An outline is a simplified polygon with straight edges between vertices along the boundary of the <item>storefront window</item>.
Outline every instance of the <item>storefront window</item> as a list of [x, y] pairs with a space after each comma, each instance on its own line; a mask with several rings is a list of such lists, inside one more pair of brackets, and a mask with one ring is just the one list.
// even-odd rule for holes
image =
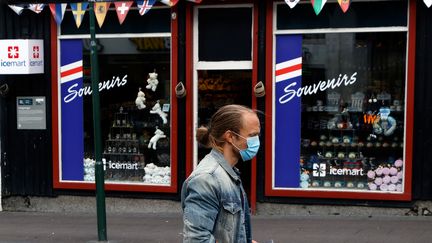
[[[175, 186], [175, 174], [172, 178], [173, 163], [171, 142], [175, 140], [171, 132], [174, 123], [172, 119], [173, 105], [171, 97], [171, 26], [170, 8], [164, 7], [157, 7], [144, 16], [129, 14], [122, 26], [119, 24], [115, 11], [109, 11], [103, 27], [97, 29], [97, 45], [99, 65], [100, 116], [102, 148], [102, 160], [105, 173], [105, 180], [110, 189], [140, 190], [154, 187], [134, 187], [137, 186], [162, 186], [152, 191], [168, 191]], [[67, 12], [59, 32], [58, 50], [59, 54], [58, 114], [59, 118], [59, 183], [78, 182], [87, 182], [82, 184], [76, 184], [78, 188], [90, 188], [85, 186], [95, 182], [95, 167], [91, 73], [90, 41], [87, 27], [76, 28], [72, 14]], [[88, 26], [88, 20], [85, 16], [83, 24]], [[158, 20], [151, 25], [148, 23]]]
[[273, 188], [279, 189], [337, 191], [350, 191], [388, 193], [403, 193], [404, 183], [404, 164], [405, 98], [406, 70], [407, 33], [403, 31], [369, 32], [356, 32], [353, 28], [353, 32], [329, 33], [317, 31], [310, 33], [276, 34], [275, 39], [276, 54], [275, 58], [274, 109], [274, 147]]

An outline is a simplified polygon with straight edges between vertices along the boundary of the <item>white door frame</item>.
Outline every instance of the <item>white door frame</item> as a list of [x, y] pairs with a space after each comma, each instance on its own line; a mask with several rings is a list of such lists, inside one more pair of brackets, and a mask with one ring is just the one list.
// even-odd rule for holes
[[[251, 28], [252, 38], [251, 40], [253, 44], [253, 40], [253, 25], [254, 27], [253, 18], [253, 4], [232, 4], [224, 5], [194, 6], [193, 17], [193, 85], [193, 136], [191, 137], [196, 138], [196, 130], [198, 127], [198, 71], [201, 70], [252, 70], [253, 66], [252, 62], [253, 58], [253, 46], [252, 44], [251, 51], [251, 61], [225, 61], [211, 62], [199, 61], [198, 44], [198, 13], [199, 9], [206, 8], [236, 8], [240, 7], [245, 8], [251, 8], [252, 14], [252, 23]], [[193, 169], [195, 169], [198, 163], [198, 145], [197, 140], [193, 139]]]

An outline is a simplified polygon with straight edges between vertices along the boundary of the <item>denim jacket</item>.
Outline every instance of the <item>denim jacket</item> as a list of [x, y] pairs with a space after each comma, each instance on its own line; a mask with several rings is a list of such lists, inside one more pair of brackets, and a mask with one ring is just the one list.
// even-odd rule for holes
[[181, 195], [183, 214], [184, 227], [183, 231], [184, 237], [184, 242], [201, 242], [236, 243], [251, 243], [250, 213], [246, 195], [240, 180], [238, 169], [230, 166], [219, 151], [213, 149], [199, 164], [183, 185]]

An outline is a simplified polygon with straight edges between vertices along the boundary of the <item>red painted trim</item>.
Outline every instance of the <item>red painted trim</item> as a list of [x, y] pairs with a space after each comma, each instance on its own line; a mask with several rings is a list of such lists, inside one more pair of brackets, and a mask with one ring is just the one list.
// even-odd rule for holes
[[[110, 191], [131, 191], [152, 192], [173, 193], [177, 193], [178, 167], [178, 155], [177, 146], [178, 142], [177, 109], [178, 109], [177, 100], [175, 93], [175, 85], [177, 84], [178, 76], [178, 20], [174, 18], [171, 22], [171, 38], [172, 43], [171, 56], [171, 186], [146, 185], [124, 184], [118, 184], [107, 182], [105, 182], [105, 190]], [[69, 181], [60, 181], [59, 170], [60, 166], [59, 149], [58, 98], [58, 79], [57, 75], [58, 71], [57, 54], [57, 28], [55, 21], [51, 20], [51, 40], [52, 76], [52, 104], [53, 154], [53, 172], [54, 188], [69, 189], [95, 190], [95, 184], [91, 182]], [[177, 7], [176, 6], [171, 9], [172, 12], [177, 12]]]
[[[319, 198], [338, 198], [357, 199], [380, 200], [391, 200], [410, 201], [412, 194], [412, 158], [413, 136], [414, 96], [415, 60], [416, 4], [414, 0], [409, 1], [408, 56], [407, 78], [406, 117], [405, 158], [404, 168], [405, 172], [405, 184], [404, 193], [400, 194], [392, 193], [368, 192], [326, 191], [312, 190], [272, 189], [273, 174], [272, 171], [273, 162], [272, 139], [272, 106], [273, 104], [272, 95], [268, 95], [266, 97], [266, 137], [265, 186], [265, 196], [290, 197]], [[273, 67], [273, 3], [268, 3], [266, 17], [266, 89], [269, 94], [272, 94]]]
[[[177, 192], [178, 164], [178, 146], [177, 148], [178, 140], [178, 118], [177, 113], [178, 109], [177, 102], [177, 98], [175, 92], [175, 86], [177, 85], [178, 77], [178, 18], [176, 18], [171, 21], [171, 70], [171, 107], [171, 142], [170, 146], [171, 150], [171, 183], [172, 191]], [[178, 8], [175, 5], [172, 9], [172, 13], [177, 13]], [[178, 14], [175, 15], [178, 16]]]
[[414, 102], [415, 80], [415, 65], [416, 43], [416, 0], [411, 0], [409, 3], [409, 10], [408, 43], [408, 58], [407, 77], [406, 118], [406, 126], [405, 149], [405, 179], [404, 192], [409, 195], [409, 199], [411, 199], [412, 193], [412, 175], [413, 141], [414, 119]]
[[185, 65], [186, 69], [185, 71], [186, 79], [186, 88], [188, 89], [188, 93], [186, 97], [186, 139], [185, 137], [186, 145], [186, 178], [192, 173], [193, 169], [193, 147], [194, 143], [193, 139], [193, 130], [194, 126], [193, 121], [193, 101], [194, 97], [193, 80], [193, 42], [193, 4], [187, 4], [186, 9], [186, 31], [185, 35], [186, 61]]
[[[258, 12], [259, 4], [258, 0], [255, 0], [253, 8], [253, 34], [252, 32], [253, 40], [253, 48], [252, 63], [253, 67], [252, 72], [252, 91], [251, 95], [252, 103], [252, 109], [257, 109], [257, 100], [253, 91], [253, 87], [258, 83], [258, 33], [258, 18], [259, 10]], [[256, 176], [257, 172], [257, 161], [256, 157], [252, 159], [251, 170], [251, 181], [250, 200], [251, 210], [253, 214], [256, 212], [256, 204], [257, 192], [256, 190], [257, 180]]]
[[58, 189], [59, 185], [59, 138], [58, 109], [58, 91], [57, 87], [58, 79], [58, 70], [57, 47], [57, 26], [55, 21], [52, 16], [50, 19], [50, 28], [51, 34], [50, 39], [51, 53], [50, 51], [51, 57], [51, 107], [52, 135], [52, 139], [53, 175], [53, 187]]
[[272, 115], [273, 83], [273, 21], [273, 2], [266, 2], [266, 42], [266, 63], [265, 67], [266, 71], [266, 76], [265, 85], [266, 89], [265, 104], [265, 110], [266, 114], [265, 119], [265, 160], [265, 195], [269, 196], [272, 192], [272, 163], [273, 159], [272, 144], [273, 140], [272, 139]]

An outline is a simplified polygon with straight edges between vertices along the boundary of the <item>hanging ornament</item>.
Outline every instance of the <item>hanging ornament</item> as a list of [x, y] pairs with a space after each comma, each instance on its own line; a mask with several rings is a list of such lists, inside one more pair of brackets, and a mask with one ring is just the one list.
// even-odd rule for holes
[[285, 0], [286, 4], [291, 8], [294, 8], [296, 5], [300, 0]]
[[57, 24], [60, 25], [63, 19], [64, 15], [67, 5], [66, 3], [56, 4], [52, 3], [48, 5], [54, 18]]
[[155, 3], [156, 0], [137, 0], [137, 6], [139, 10], [139, 13], [141, 16], [147, 13], [152, 7]]
[[133, 3], [132, 1], [127, 1], [129, 2], [114, 2], [117, 14], [120, 23], [121, 25], [124, 21], [127, 15], [129, 10]]
[[161, 3], [162, 1], [162, 3], [171, 7], [175, 6], [177, 4], [178, 0], [160, 0]]
[[350, 5], [350, 0], [338, 0], [338, 2], [343, 12], [345, 13], [348, 9]]
[[323, 8], [327, 0], [311, 0], [311, 2], [313, 6], [314, 10], [316, 14], [316, 15], [320, 15], [319, 14]]
[[7, 5], [18, 15], [20, 15], [25, 8], [26, 5]]
[[96, 2], [95, 5], [95, 14], [99, 27], [100, 28], [101, 28], [103, 24], [111, 2]]
[[427, 7], [429, 8], [432, 4], [432, 0], [423, 0]]
[[38, 14], [43, 11], [43, 10], [45, 6], [45, 4], [30, 4], [28, 8], [29, 9]]
[[72, 11], [77, 27], [78, 28], [79, 28], [82, 22], [83, 17], [86, 11], [88, 4], [87, 2], [82, 2], [84, 3], [70, 3], [70, 4]]

